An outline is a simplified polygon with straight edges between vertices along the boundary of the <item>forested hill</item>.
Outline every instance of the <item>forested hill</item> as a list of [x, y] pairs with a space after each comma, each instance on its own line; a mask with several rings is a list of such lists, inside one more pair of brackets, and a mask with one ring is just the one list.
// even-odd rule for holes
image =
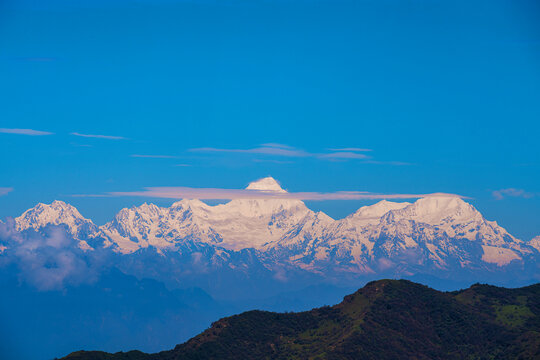
[[191, 359], [408, 359], [529, 359], [540, 358], [540, 284], [516, 289], [508, 289], [485, 285], [474, 285], [468, 289], [449, 293], [440, 292], [419, 284], [403, 280], [382, 280], [369, 283], [363, 288], [351, 295], [346, 296], [340, 304], [299, 313], [277, 313], [261, 311], [251, 311], [219, 320], [204, 332], [171, 350], [153, 354], [147, 354], [136, 351], [112, 354], [92, 351], [74, 352], [63, 359], [70, 360], [123, 360], [127, 359], [156, 360]]

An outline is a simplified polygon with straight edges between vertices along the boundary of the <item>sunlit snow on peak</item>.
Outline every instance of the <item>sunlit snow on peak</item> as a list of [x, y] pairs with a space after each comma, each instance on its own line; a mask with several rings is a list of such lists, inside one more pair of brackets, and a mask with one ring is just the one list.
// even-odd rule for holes
[[284, 193], [286, 193], [286, 192], [273, 177], [266, 177], [250, 183], [246, 189], [250, 190], [269, 191]]

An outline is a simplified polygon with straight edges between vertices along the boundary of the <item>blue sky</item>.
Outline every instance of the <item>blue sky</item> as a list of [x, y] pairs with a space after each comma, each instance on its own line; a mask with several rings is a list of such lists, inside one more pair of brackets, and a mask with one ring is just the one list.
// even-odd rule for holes
[[[110, 219], [120, 208], [150, 201], [166, 206], [173, 200], [124, 197], [75, 197], [71, 195], [139, 191], [146, 187], [177, 186], [239, 189], [258, 178], [271, 175], [292, 192], [364, 191], [389, 194], [454, 193], [466, 196], [488, 219], [496, 221], [524, 240], [540, 233], [540, 153], [537, 139], [540, 132], [540, 7], [536, 1], [175, 1], [55, 1], [8, 0], [0, 3], [0, 129], [0, 195], [0, 217], [15, 216], [36, 203], [62, 199], [78, 207], [82, 214], [100, 224]], [[339, 218], [374, 200], [355, 201], [308, 201], [309, 206]], [[13, 129], [30, 129], [51, 133], [43, 135], [14, 133]], [[372, 151], [333, 150], [350, 148]]]

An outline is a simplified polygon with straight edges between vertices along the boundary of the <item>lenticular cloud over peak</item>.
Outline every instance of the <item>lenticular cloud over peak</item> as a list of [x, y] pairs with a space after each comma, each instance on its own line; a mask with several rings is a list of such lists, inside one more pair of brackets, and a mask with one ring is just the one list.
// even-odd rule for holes
[[141, 191], [121, 192], [110, 192], [105, 194], [87, 195], [72, 195], [75, 197], [139, 197], [156, 198], [179, 199], [222, 200], [247, 199], [288, 199], [322, 201], [329, 200], [359, 200], [382, 199], [411, 199], [427, 197], [449, 197], [468, 198], [460, 195], [443, 193], [423, 194], [382, 194], [363, 191], [312, 192], [289, 192], [283, 189], [279, 182], [274, 178], [269, 176], [252, 182], [244, 189], [206, 188], [185, 187], [181, 186], [167, 187], [148, 187]]

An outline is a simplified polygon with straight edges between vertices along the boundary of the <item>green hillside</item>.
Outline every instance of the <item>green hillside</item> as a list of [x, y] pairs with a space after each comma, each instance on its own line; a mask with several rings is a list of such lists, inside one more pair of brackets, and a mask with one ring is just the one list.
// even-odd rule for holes
[[474, 285], [468, 289], [449, 293], [440, 292], [419, 284], [403, 280], [381, 280], [370, 283], [353, 294], [345, 297], [341, 304], [299, 313], [276, 313], [261, 311], [251, 311], [219, 320], [204, 332], [171, 350], [153, 354], [146, 354], [136, 351], [112, 354], [83, 351], [73, 353], [64, 358], [71, 360], [164, 360], [199, 359], [422, 359], [540, 359], [540, 284], [517, 289], [508, 289], [485, 285]]

